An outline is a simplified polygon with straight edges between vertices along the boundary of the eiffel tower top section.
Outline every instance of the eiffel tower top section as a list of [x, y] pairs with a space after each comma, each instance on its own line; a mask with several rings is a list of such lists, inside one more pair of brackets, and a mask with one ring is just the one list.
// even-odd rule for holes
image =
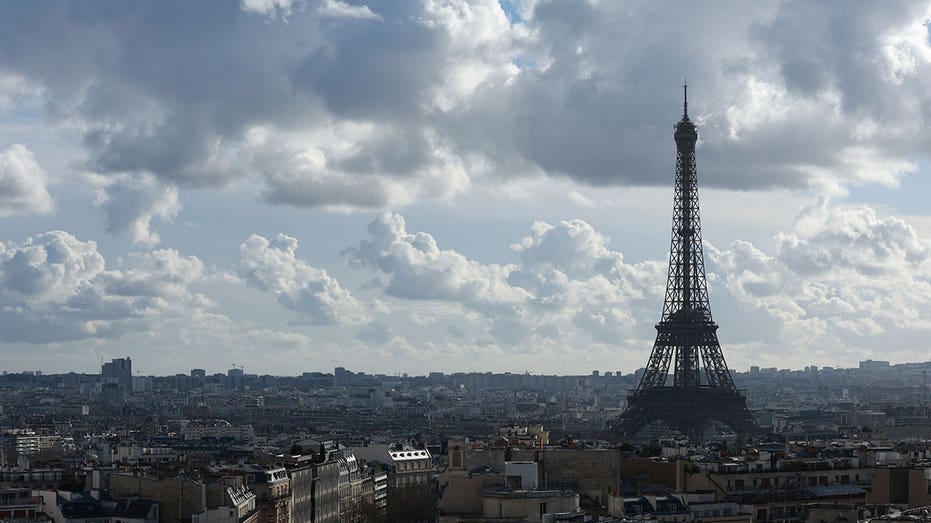
[[698, 136], [696, 126], [688, 118], [687, 85], [683, 85], [683, 117], [675, 126], [675, 141], [677, 146], [674, 211], [667, 286], [664, 308], [661, 322], [713, 324], [707, 292], [702, 245], [695, 149]]

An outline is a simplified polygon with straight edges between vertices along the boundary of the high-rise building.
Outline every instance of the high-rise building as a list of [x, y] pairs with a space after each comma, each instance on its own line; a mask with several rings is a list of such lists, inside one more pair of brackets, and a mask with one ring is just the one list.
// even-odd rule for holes
[[124, 358], [117, 358], [108, 363], [103, 363], [101, 370], [101, 382], [104, 384], [114, 384], [118, 385], [126, 392], [132, 392], [132, 363], [130, 357]]

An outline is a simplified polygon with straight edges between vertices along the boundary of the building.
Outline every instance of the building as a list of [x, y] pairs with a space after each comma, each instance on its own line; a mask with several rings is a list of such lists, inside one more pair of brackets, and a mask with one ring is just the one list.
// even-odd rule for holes
[[576, 492], [557, 490], [517, 490], [506, 487], [492, 487], [482, 491], [482, 517], [489, 519], [505, 519], [509, 521], [519, 521], [531, 523], [543, 522], [548, 515], [559, 514], [582, 515], [579, 511], [579, 496]]
[[98, 454], [103, 451], [109, 450], [110, 454], [108, 464], [113, 462], [120, 463], [152, 465], [158, 463], [168, 463], [178, 460], [178, 455], [173, 448], [162, 446], [143, 446], [136, 444], [120, 444], [114, 447], [107, 445]]
[[41, 437], [34, 431], [26, 429], [9, 429], [0, 434], [0, 465], [9, 466], [13, 466], [18, 465], [21, 456], [31, 456], [39, 453], [42, 446]]
[[862, 371], [876, 371], [889, 370], [890, 366], [890, 362], [888, 361], [867, 359], [859, 362], [859, 369]]
[[160, 521], [164, 523], [185, 520], [190, 521], [194, 514], [202, 513], [207, 507], [205, 503], [206, 491], [204, 482], [198, 479], [179, 477], [162, 478], [124, 473], [114, 473], [109, 475], [99, 474], [93, 477], [92, 489], [106, 489], [111, 495], [121, 497], [142, 497], [156, 500], [160, 502]]
[[340, 494], [339, 490], [340, 472], [340, 463], [334, 459], [326, 459], [325, 455], [317, 454], [303, 455], [293, 460], [288, 466], [292, 496], [291, 521], [295, 523], [338, 523], [340, 515]]
[[539, 485], [541, 489], [557, 488], [573, 490], [601, 504], [605, 503], [610, 493], [618, 491], [620, 486], [621, 458], [618, 449], [568, 449], [558, 448], [530, 449], [474, 448], [472, 444], [461, 442], [451, 442], [447, 449], [449, 470], [459, 470], [470, 471], [483, 467], [498, 471], [504, 471], [506, 461], [529, 461], [536, 462], [540, 471], [540, 477], [547, 479]]
[[191, 523], [259, 523], [259, 512], [256, 506], [256, 497], [254, 492], [241, 482], [241, 477], [225, 477], [219, 480], [208, 483], [206, 487], [206, 506], [204, 510], [192, 515]]
[[107, 496], [101, 496], [99, 492], [37, 491], [38, 496], [41, 500], [42, 512], [48, 516], [56, 523], [158, 523], [160, 514], [158, 501], [150, 499], [131, 498], [123, 499], [112, 499]]
[[931, 506], [931, 463], [926, 465], [904, 466], [879, 466], [875, 467], [869, 501], [874, 504], [891, 504], [901, 506], [906, 505], [911, 508]]
[[104, 363], [101, 368], [101, 384], [115, 384], [122, 388], [123, 392], [132, 392], [132, 363], [130, 357], [124, 358], [117, 358], [108, 363]]
[[225, 439], [236, 441], [253, 441], [255, 434], [252, 425], [235, 426], [225, 421], [221, 420], [216, 423], [209, 425], [190, 425], [186, 426], [182, 429], [182, 433], [185, 440], [202, 440], [206, 439], [221, 440]]
[[46, 521], [45, 517], [41, 516], [42, 502], [42, 498], [34, 495], [31, 489], [15, 488], [0, 489], [0, 521], [9, 522]]
[[249, 467], [238, 471], [245, 477], [246, 485], [255, 493], [256, 505], [258, 512], [258, 521], [265, 523], [291, 523], [291, 496], [290, 479], [286, 469], [280, 467], [267, 469], [259, 467]]
[[503, 475], [486, 467], [471, 471], [457, 470], [446, 470], [440, 477], [442, 496], [440, 500], [441, 521], [452, 523], [462, 521], [473, 521], [479, 517], [488, 520], [499, 520], [529, 522], [540, 522], [553, 520], [555, 516], [571, 518], [580, 515], [579, 493], [565, 489], [540, 489], [538, 463], [531, 461], [510, 461], [505, 463]]
[[435, 476], [432, 456], [428, 450], [415, 448], [408, 445], [369, 445], [361, 447], [353, 447], [352, 451], [357, 458], [371, 463], [380, 463], [387, 466], [389, 488], [428, 485], [434, 480]]

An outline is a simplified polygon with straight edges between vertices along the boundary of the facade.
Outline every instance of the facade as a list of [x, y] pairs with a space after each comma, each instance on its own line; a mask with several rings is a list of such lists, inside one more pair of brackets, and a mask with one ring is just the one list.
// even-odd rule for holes
[[[28, 467], [28, 458], [41, 452], [50, 450], [61, 441], [61, 436], [44, 434], [28, 429], [8, 429], [0, 433], [0, 465], [13, 467], [25, 463]], [[21, 461], [20, 457], [26, 457], [27, 461]]]
[[110, 462], [139, 464], [152, 465], [158, 463], [166, 463], [176, 461], [178, 456], [174, 449], [169, 447], [157, 446], [143, 446], [135, 444], [125, 445], [126, 444], [110, 448], [111, 455]]
[[63, 468], [31, 468], [9, 467], [0, 469], [0, 483], [3, 487], [18, 488], [27, 488], [35, 490], [54, 490], [60, 488], [64, 480]]
[[387, 507], [387, 498], [388, 476], [387, 472], [384, 471], [380, 470], [369, 470], [369, 476], [371, 477], [373, 494], [372, 497], [372, 502], [376, 508], [381, 513], [383, 513]]
[[403, 487], [427, 485], [433, 481], [435, 475], [432, 456], [429, 450], [414, 448], [410, 446], [370, 445], [362, 447], [353, 447], [352, 451], [357, 458], [372, 463], [380, 463], [388, 467], [388, 487]]
[[290, 479], [286, 470], [281, 467], [266, 469], [255, 467], [241, 471], [245, 476], [247, 486], [255, 492], [256, 506], [258, 513], [258, 521], [265, 523], [291, 523], [291, 496]]
[[183, 428], [182, 432], [185, 440], [218, 439], [230, 439], [236, 441], [249, 441], [253, 440], [255, 435], [252, 425], [234, 426], [228, 423], [222, 422], [213, 425], [190, 425]]
[[715, 503], [736, 502], [740, 504], [742, 514], [750, 515], [756, 521], [803, 521], [807, 517], [811, 504], [853, 505], [862, 506], [868, 502], [868, 493], [873, 483], [874, 469], [870, 467], [858, 467], [858, 461], [852, 458], [841, 458], [829, 459], [819, 458], [805, 459], [797, 458], [738, 463], [729, 462], [707, 463], [688, 463], [683, 460], [678, 462], [676, 493], [713, 493]]
[[293, 523], [338, 523], [340, 512], [340, 495], [339, 491], [340, 469], [339, 463], [335, 460], [316, 462], [313, 456], [302, 456], [288, 467], [292, 496], [291, 518]]
[[607, 509], [610, 514], [627, 519], [648, 519], [668, 523], [678, 523], [696, 521], [716, 523], [750, 523], [753, 519], [751, 515], [742, 513], [740, 504], [733, 502], [716, 502], [714, 492], [699, 492], [695, 493], [679, 493], [663, 495], [642, 495], [630, 497], [612, 496]]
[[604, 503], [610, 494], [620, 489], [621, 455], [617, 449], [564, 449], [546, 448], [542, 450], [520, 449], [473, 448], [469, 443], [450, 443], [447, 450], [449, 466], [448, 470], [460, 470], [468, 472], [484, 466], [496, 471], [505, 471], [506, 461], [531, 461], [537, 463], [541, 478], [547, 479], [539, 485], [541, 489], [558, 488], [572, 489], [600, 503]]
[[149, 477], [132, 474], [115, 473], [100, 477], [97, 484], [92, 487], [108, 490], [113, 497], [140, 497], [153, 499], [160, 502], [160, 522], [165, 523], [191, 519], [194, 514], [203, 512], [206, 508], [206, 490], [205, 485], [202, 481], [184, 477], [165, 478]]
[[352, 450], [331, 442], [322, 445], [327, 448], [328, 459], [335, 459], [339, 464], [339, 487], [340, 509], [341, 515], [358, 512], [363, 503], [374, 503], [374, 485], [371, 477], [364, 474]]
[[5, 489], [0, 489], [0, 521], [7, 522], [20, 522], [43, 521], [46, 519], [41, 515], [42, 503], [42, 498], [34, 495], [30, 489], [14, 488], [7, 488]]
[[207, 486], [207, 509], [192, 515], [191, 523], [258, 523], [259, 514], [256, 505], [256, 496], [248, 487], [242, 484], [240, 478], [226, 478]]
[[574, 492], [555, 490], [515, 490], [505, 487], [493, 487], [482, 491], [482, 517], [489, 519], [509, 519], [531, 523], [543, 521], [545, 515], [567, 513], [574, 514], [579, 512], [579, 494]]
[[874, 475], [869, 499], [871, 503], [915, 507], [931, 506], [931, 464], [911, 466], [877, 466], [874, 470]]

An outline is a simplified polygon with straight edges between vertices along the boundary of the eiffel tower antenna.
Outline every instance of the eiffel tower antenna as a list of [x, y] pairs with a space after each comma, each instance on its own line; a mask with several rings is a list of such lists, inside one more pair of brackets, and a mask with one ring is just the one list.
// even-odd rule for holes
[[684, 79], [683, 88], [683, 121], [688, 121], [688, 116], [687, 111], [688, 107], [687, 96], [687, 79]]
[[[666, 293], [660, 322], [656, 325], [657, 335], [651, 355], [637, 389], [630, 391], [626, 408], [613, 429], [621, 439], [631, 439], [644, 427], [656, 421], [662, 421], [695, 441], [700, 441], [710, 422], [717, 421], [726, 424], [742, 435], [756, 435], [762, 431], [746, 407], [746, 397], [734, 385], [717, 337], [717, 327], [712, 318], [706, 282], [702, 246], [695, 148], [698, 136], [696, 127], [687, 117], [687, 85], [683, 85], [683, 117], [675, 126], [674, 138], [677, 146], [674, 209]], [[672, 365], [672, 384], [668, 383]]]

